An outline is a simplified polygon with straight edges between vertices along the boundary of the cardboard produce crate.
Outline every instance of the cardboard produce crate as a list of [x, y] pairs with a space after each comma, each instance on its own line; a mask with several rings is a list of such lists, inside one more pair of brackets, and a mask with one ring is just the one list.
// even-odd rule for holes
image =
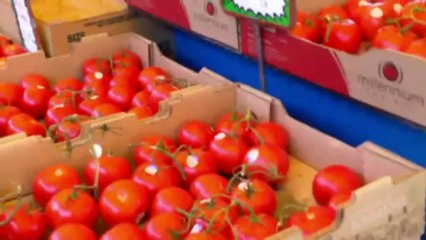
[[[288, 131], [290, 138], [289, 152], [292, 156], [289, 173], [284, 184], [277, 193], [282, 204], [288, 203], [289, 196], [296, 201], [314, 203], [311, 187], [312, 180], [317, 170], [333, 164], [343, 164], [362, 174], [368, 184], [354, 192], [352, 201], [339, 211], [339, 218], [334, 225], [315, 236], [319, 239], [387, 239], [410, 240], [419, 239], [424, 230], [426, 187], [425, 171], [406, 160], [369, 142], [353, 148], [302, 123], [289, 116], [283, 106], [278, 100], [249, 87], [236, 85], [213, 85], [184, 92], [176, 93], [175, 97], [164, 102], [162, 114], [140, 123], [133, 116], [124, 114], [113, 116], [101, 122], [85, 124], [85, 134], [72, 142], [74, 149], [70, 159], [65, 156], [64, 151], [45, 139], [38, 137], [29, 137], [24, 139], [11, 141], [0, 145], [0, 185], [3, 192], [8, 192], [18, 184], [28, 193], [35, 174], [46, 166], [60, 162], [71, 164], [81, 170], [89, 157], [89, 133], [105, 124], [112, 128], [121, 129], [120, 135], [111, 133], [91, 135], [94, 142], [102, 145], [104, 151], [111, 151], [116, 155], [130, 156], [129, 144], [137, 142], [141, 137], [153, 134], [164, 134], [175, 138], [179, 129], [186, 121], [196, 119], [205, 121], [212, 124], [223, 114], [237, 109], [241, 113], [250, 107], [259, 119], [273, 121], [283, 125]], [[299, 229], [291, 228], [270, 237], [271, 240], [293, 240], [304, 239]]]
[[239, 49], [238, 26], [237, 18], [227, 15], [223, 10], [221, 4], [221, 0], [139, 0], [128, 0], [129, 5], [164, 20], [169, 23], [216, 41], [234, 49]]
[[[370, 49], [357, 55], [353, 55], [294, 37], [282, 30], [271, 28], [264, 28], [263, 39], [266, 62], [277, 68], [288, 72], [323, 87], [409, 120], [426, 127], [426, 90], [424, 82], [426, 74], [426, 60], [399, 52], [377, 49]], [[241, 21], [241, 48], [244, 55], [256, 57], [255, 36], [252, 24], [246, 21]], [[346, 0], [309, 1], [297, 0], [297, 8], [301, 11], [316, 12], [322, 7], [334, 4], [344, 4]]]
[[21, 42], [18, 26], [16, 21], [14, 11], [10, 3], [10, 0], [0, 0], [0, 34], [2, 33], [8, 36], [12, 39], [17, 42]]
[[[173, 76], [179, 79], [184, 79], [193, 84], [216, 84], [229, 83], [227, 80], [215, 74], [207, 69], [203, 69], [198, 73], [188, 69], [163, 55], [156, 44], [143, 37], [133, 33], [128, 33], [112, 36], [107, 36], [103, 34], [84, 38], [81, 42], [72, 44], [71, 49], [69, 54], [61, 56], [48, 58], [41, 52], [31, 53], [10, 58], [5, 68], [0, 69], [0, 81], [17, 82], [24, 76], [28, 74], [35, 73], [40, 74], [53, 81], [57, 81], [65, 78], [74, 77], [81, 79], [83, 63], [90, 58], [96, 57], [108, 59], [113, 54], [124, 49], [128, 49], [139, 55], [145, 67], [152, 66], [157, 66], [163, 68]], [[180, 90], [184, 92], [198, 86], [195, 86]], [[14, 138], [13, 136], [5, 137], [5, 139]]]

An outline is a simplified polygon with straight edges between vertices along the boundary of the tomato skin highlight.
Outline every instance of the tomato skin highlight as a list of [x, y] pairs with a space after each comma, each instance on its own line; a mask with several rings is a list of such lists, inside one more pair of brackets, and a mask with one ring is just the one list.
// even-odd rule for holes
[[[259, 214], [263, 213], [272, 215], [275, 211], [277, 206], [277, 200], [276, 195], [274, 189], [265, 182], [261, 180], [255, 179], [250, 180], [245, 180], [241, 182], [232, 190], [231, 195], [234, 198], [246, 204], [245, 205], [250, 206], [255, 213]], [[249, 212], [247, 208], [243, 208], [244, 213], [248, 214]]]
[[291, 29], [291, 34], [296, 37], [310, 41], [318, 43], [321, 41], [322, 29], [321, 25], [321, 21], [313, 14], [307, 13], [308, 12], [299, 11], [297, 14], [297, 19], [296, 24], [292, 30]]
[[93, 228], [96, 222], [98, 214], [98, 207], [96, 202], [92, 196], [87, 193], [83, 191], [75, 190], [73, 188], [69, 188], [61, 191], [54, 195], [46, 205], [45, 212], [48, 218], [50, 223], [53, 228], [57, 228], [63, 225], [68, 224], [82, 224], [90, 228]]
[[133, 174], [132, 179], [136, 183], [145, 187], [149, 190], [151, 196], [155, 196], [156, 193], [161, 190], [166, 188], [175, 186], [179, 186], [182, 180], [179, 171], [173, 167], [162, 163], [157, 164], [148, 162], [141, 165], [135, 170]]
[[169, 165], [172, 163], [172, 159], [166, 154], [159, 150], [156, 150], [156, 147], [162, 147], [166, 152], [173, 153], [177, 148], [176, 144], [173, 139], [161, 134], [152, 135], [141, 138], [139, 142], [134, 148], [134, 158], [137, 166], [146, 163], [163, 163]]
[[305, 237], [311, 236], [312, 235], [331, 225], [334, 221], [336, 217], [336, 212], [332, 208], [321, 206], [313, 206], [308, 208], [306, 212], [299, 212], [295, 213], [288, 219], [287, 223], [287, 227], [297, 226], [301, 229]]
[[32, 192], [34, 200], [42, 207], [45, 207], [48, 202], [53, 196], [62, 190], [76, 186], [81, 184], [80, 178], [77, 171], [73, 168], [67, 165], [63, 164], [58, 164], [47, 167], [38, 173], [33, 181], [32, 188]]
[[17, 115], [23, 112], [18, 108], [13, 106], [0, 106], [0, 136], [5, 136], [7, 132], [8, 124], [9, 120], [16, 115]]
[[381, 49], [387, 49], [397, 51], [405, 51], [417, 38], [415, 34], [409, 31], [405, 33], [401, 33], [399, 29], [395, 26], [385, 26], [378, 31], [373, 40], [372, 46]]
[[177, 153], [176, 158], [177, 160], [183, 168], [186, 178], [184, 181], [184, 186], [189, 186], [192, 182], [194, 180], [198, 177], [204, 174], [213, 173], [217, 173], [217, 167], [216, 160], [212, 154], [208, 151], [197, 149], [189, 151], [184, 150]]
[[213, 155], [216, 159], [218, 168], [221, 173], [228, 175], [232, 175], [243, 163], [244, 157], [249, 149], [248, 144], [243, 140], [230, 137], [232, 136], [227, 136], [223, 133], [218, 133], [210, 143], [209, 150]]
[[356, 173], [352, 170], [345, 166], [341, 165], [331, 165], [318, 172], [314, 179], [313, 186], [313, 194], [318, 204], [325, 206], [327, 206], [333, 196], [339, 193], [344, 193], [351, 192], [363, 186], [364, 182], [362, 178]]
[[290, 163], [288, 155], [284, 150], [276, 145], [267, 144], [251, 148], [246, 154], [244, 158], [243, 163], [248, 167], [246, 172], [250, 178], [254, 179], [258, 179], [272, 183], [277, 183], [283, 180], [286, 176], [288, 172]]
[[146, 214], [150, 203], [150, 199], [149, 192], [146, 188], [139, 185], [129, 179], [123, 179], [115, 182], [106, 187], [102, 193], [99, 200], [99, 208], [102, 219], [112, 227], [121, 223], [129, 223], [138, 224]]

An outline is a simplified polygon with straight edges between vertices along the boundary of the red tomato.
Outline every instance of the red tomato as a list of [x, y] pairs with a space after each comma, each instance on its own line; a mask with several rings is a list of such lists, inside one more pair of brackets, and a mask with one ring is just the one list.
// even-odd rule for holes
[[351, 19], [358, 23], [361, 16], [365, 9], [370, 7], [373, 3], [375, 1], [367, 0], [349, 0], [347, 3], [346, 7]]
[[47, 204], [45, 208], [45, 213], [48, 218], [50, 223], [53, 228], [57, 228], [63, 225], [72, 223], [76, 224], [78, 223], [83, 224], [91, 228], [95, 225], [97, 218], [98, 211], [98, 207], [96, 202], [92, 196], [87, 193], [83, 191], [75, 190], [72, 188], [69, 188], [62, 190], [53, 196]]
[[76, 107], [81, 101], [81, 99], [77, 97], [78, 96], [69, 91], [65, 91], [56, 94], [50, 98], [48, 105], [49, 108], [53, 108], [59, 106], [65, 106]]
[[102, 192], [107, 186], [116, 181], [123, 179], [127, 179], [131, 177], [132, 173], [131, 167], [129, 161], [122, 157], [111, 156], [103, 156], [98, 159], [92, 159], [88, 161], [85, 167], [84, 173], [85, 181], [88, 185], [93, 186], [95, 183], [95, 179], [97, 168], [98, 168], [99, 179], [98, 185], [99, 191]]
[[172, 164], [172, 159], [168, 155], [164, 153], [164, 151], [172, 153], [176, 150], [176, 143], [170, 138], [164, 135], [150, 135], [152, 136], [143, 137], [135, 147], [134, 150], [134, 159], [137, 166], [146, 163], [159, 163]]
[[55, 130], [53, 135], [55, 142], [61, 142], [70, 140], [79, 137], [81, 132], [81, 122], [86, 120], [88, 120], [79, 115], [79, 120], [69, 120], [67, 119], [60, 122]]
[[18, 108], [13, 106], [0, 106], [0, 136], [5, 136], [7, 132], [8, 123], [10, 119], [14, 116], [19, 114], [23, 112]]
[[1, 213], [0, 217], [0, 221], [3, 221], [10, 217], [10, 214], [15, 214], [13, 216], [7, 224], [1, 227], [4, 232], [0, 235], [1, 239], [6, 240], [39, 240], [43, 239], [43, 237], [47, 230], [47, 222], [44, 214], [37, 209], [33, 209], [27, 204], [23, 204], [25, 205], [20, 206], [16, 213], [14, 213], [16, 206], [9, 207]]
[[249, 206], [257, 214], [263, 213], [268, 214], [273, 214], [275, 210], [277, 205], [277, 201], [274, 189], [265, 182], [261, 180], [255, 179], [250, 180], [245, 180], [239, 183], [232, 191], [232, 196], [239, 201], [246, 203], [242, 206], [245, 213], [250, 213], [246, 206]]
[[122, 76], [128, 79], [129, 79], [130, 82], [137, 82], [138, 76], [140, 72], [140, 68], [132, 64], [126, 63], [127, 62], [123, 62], [119, 63], [116, 63], [113, 69], [113, 77], [120, 76]]
[[129, 50], [123, 50], [117, 53], [112, 56], [112, 60], [113, 64], [118, 64], [122, 62], [129, 63], [133, 64], [134, 65], [139, 68], [143, 67], [142, 66], [142, 62], [139, 56], [135, 53]]
[[232, 223], [238, 218], [240, 209], [235, 205], [232, 205], [227, 201], [219, 199], [206, 199], [195, 203], [196, 207], [194, 215], [196, 216], [195, 223], [191, 230], [190, 234], [209, 231], [210, 232], [220, 233], [226, 236], [233, 236], [228, 222]]
[[28, 136], [34, 136], [38, 135], [44, 137], [46, 136], [46, 130], [43, 125], [30, 115], [24, 113], [20, 113], [11, 117], [8, 123], [6, 131], [6, 135], [11, 135], [19, 133], [24, 133]]
[[179, 89], [171, 84], [161, 84], [156, 86], [155, 86], [151, 92], [149, 99], [149, 104], [151, 108], [152, 108], [154, 112], [158, 112], [160, 105], [161, 102], [169, 98], [173, 92], [178, 90]]
[[3, 56], [5, 57], [9, 57], [22, 54], [27, 53], [27, 50], [22, 46], [16, 43], [11, 43], [13, 44], [3, 45], [2, 48]]
[[123, 179], [124, 180], [119, 180], [107, 186], [102, 193], [99, 200], [99, 207], [102, 218], [108, 224], [112, 226], [122, 223], [131, 223], [138, 224], [145, 215], [148, 209], [150, 201], [149, 191], [144, 187], [137, 184], [131, 180]]
[[349, 19], [342, 20], [338, 20], [329, 22], [330, 26], [328, 32], [327, 30], [323, 32], [323, 41], [326, 46], [353, 54], [358, 53], [360, 47], [362, 42], [362, 34], [360, 29], [358, 25], [353, 21]]
[[138, 79], [131, 78], [127, 75], [117, 75], [113, 77], [109, 83], [109, 87], [121, 86], [127, 88], [129, 88], [133, 90], [137, 90], [139, 87], [137, 80]]
[[216, 233], [201, 232], [199, 233], [192, 233], [188, 235], [185, 239], [186, 240], [227, 240], [227, 239], [224, 235]]
[[46, 113], [45, 119], [45, 123], [47, 127], [49, 127], [53, 125], [58, 124], [65, 118], [71, 115], [76, 114], [78, 113], [77, 109], [71, 106], [57, 106], [53, 108], [49, 108]]
[[97, 237], [93, 230], [82, 224], [67, 224], [58, 228], [54, 231], [52, 233], [49, 238], [49, 240], [97, 240]]
[[179, 132], [178, 137], [180, 144], [186, 145], [193, 148], [207, 148], [214, 137], [214, 129], [208, 124], [204, 122], [196, 120], [192, 120], [185, 123], [181, 128]]
[[24, 90], [20, 105], [20, 108], [25, 112], [31, 115], [36, 118], [43, 118], [45, 115], [48, 108], [49, 103], [49, 99], [53, 96], [53, 92], [49, 89], [42, 86], [34, 86]]
[[146, 107], [137, 107], [130, 110], [129, 113], [132, 113], [136, 115], [137, 119], [141, 120], [144, 119], [148, 118], [155, 115], [156, 113], [152, 111], [150, 107], [144, 106]]
[[104, 74], [101, 72], [90, 72], [86, 74], [85, 74], [83, 78], [84, 84], [90, 84], [97, 83], [102, 84], [108, 86], [110, 82], [112, 77], [108, 74]]
[[246, 154], [244, 158], [243, 164], [247, 165], [247, 170], [246, 174], [251, 178], [260, 179], [271, 183], [275, 183], [280, 181], [284, 179], [288, 172], [290, 163], [287, 153], [281, 148], [275, 145], [267, 144], [256, 147], [251, 148]]
[[104, 75], [111, 75], [111, 65], [109, 61], [105, 59], [95, 58], [91, 58], [93, 59], [89, 59], [83, 63], [83, 75], [86, 75], [90, 73], [94, 73], [99, 72], [103, 74]]
[[20, 81], [20, 83], [21, 87], [25, 89], [34, 86], [41, 86], [47, 89], [50, 89], [50, 84], [48, 79], [38, 74], [26, 74]]
[[72, 91], [78, 91], [82, 90], [83, 86], [83, 84], [80, 80], [73, 78], [65, 78], [67, 79], [63, 79], [55, 83], [54, 88], [55, 92], [59, 93], [67, 90]]
[[291, 29], [291, 34], [296, 37], [308, 40], [316, 43], [320, 42], [322, 34], [322, 30], [321, 21], [314, 15], [309, 13], [303, 12], [298, 12], [297, 15], [297, 20], [296, 24], [292, 30]]
[[418, 40], [412, 42], [406, 51], [406, 53], [421, 57], [426, 58], [426, 38]]
[[363, 10], [361, 14], [358, 22], [363, 34], [366, 39], [371, 41], [375, 36], [380, 28], [386, 25], [391, 20], [395, 19], [399, 14], [394, 10], [393, 4], [382, 2], [380, 3], [376, 3], [371, 5]]
[[419, 36], [422, 37], [426, 37], [426, 2], [424, 1], [413, 1], [407, 4], [406, 4], [401, 13], [403, 19], [401, 22], [402, 26], [405, 27], [413, 22], [414, 24], [411, 29], [411, 31], [415, 33]]
[[334, 221], [336, 217], [336, 211], [328, 207], [320, 206], [313, 206], [308, 208], [306, 212], [299, 212], [295, 213], [288, 219], [287, 223], [287, 227], [297, 226], [301, 229], [305, 237], [310, 236], [314, 234], [331, 225]]
[[0, 35], [0, 46], [12, 44], [13, 42], [12, 40], [7, 37], [3, 35]]
[[121, 86], [116, 86], [111, 88], [108, 92], [107, 97], [107, 101], [119, 107], [124, 111], [127, 111], [131, 109], [133, 96], [135, 95], [135, 91], [133, 89]]
[[140, 73], [138, 78], [139, 82], [140, 88], [149, 92], [153, 90], [155, 86], [161, 83], [172, 83], [172, 80], [170, 75], [162, 69], [158, 67], [150, 67], [143, 69]]
[[175, 186], [179, 186], [181, 181], [182, 181], [181, 176], [178, 170], [173, 167], [167, 165], [163, 163], [150, 163], [148, 162], [141, 165], [137, 168], [133, 174], [132, 179], [136, 183], [145, 187], [149, 190], [151, 196], [153, 196], [159, 191], [166, 188]]
[[97, 107], [107, 102], [106, 101], [103, 97], [95, 96], [93, 96], [86, 99], [81, 102], [80, 103], [78, 107], [79, 113], [89, 116], [91, 116], [94, 111], [95, 111], [96, 107]]
[[184, 181], [185, 186], [189, 186], [192, 182], [194, 180], [198, 177], [205, 174], [212, 173], [217, 173], [217, 167], [216, 160], [213, 155], [213, 154], [207, 151], [199, 149], [195, 149], [190, 151], [185, 150], [177, 153], [176, 158], [180, 164], [183, 168], [186, 178]]
[[183, 189], [178, 187], [169, 187], [161, 190], [156, 194], [152, 202], [150, 210], [150, 216], [153, 217], [160, 214], [165, 213], [172, 213], [177, 212], [177, 208], [188, 212], [192, 208], [194, 201], [193, 197], [189, 193]]
[[285, 128], [280, 125], [276, 123], [268, 122], [264, 122], [257, 125], [250, 133], [248, 138], [251, 145], [253, 146], [257, 146], [261, 145], [262, 139], [265, 144], [275, 145], [284, 149], [288, 148], [289, 140], [288, 134]]
[[216, 122], [215, 129], [216, 133], [224, 133], [228, 135], [236, 135], [236, 137], [241, 138], [246, 138], [250, 128], [255, 126], [255, 122], [253, 120], [245, 121], [244, 116], [245, 118], [245, 116], [237, 112], [233, 112], [235, 113], [229, 113], [225, 114]]
[[143, 230], [144, 235], [146, 239], [153, 240], [173, 240], [185, 238], [187, 225], [187, 220], [182, 215], [175, 213], [165, 213], [157, 215], [152, 218], [144, 225]]
[[200, 200], [209, 199], [222, 194], [226, 194], [227, 189], [228, 185], [228, 180], [222, 176], [214, 173], [205, 174], [198, 177], [191, 183], [190, 188], [190, 193], [196, 198]]
[[108, 85], [101, 82], [92, 82], [85, 84], [82, 89], [83, 93], [80, 95], [85, 99], [90, 98], [96, 96], [102, 97], [103, 98], [107, 96], [109, 90]]
[[149, 97], [150, 93], [147, 91], [141, 91], [134, 95], [134, 96], [132, 100], [132, 107], [145, 107], [149, 106]]
[[331, 20], [340, 20], [349, 19], [349, 15], [345, 10], [344, 8], [338, 5], [332, 5], [322, 8], [317, 14], [318, 18], [326, 24]]
[[64, 189], [71, 188], [75, 186], [80, 184], [80, 179], [77, 171], [73, 168], [67, 165], [61, 164], [49, 166], [37, 174], [32, 184], [32, 192], [34, 200], [43, 208], [53, 196], [60, 191]]
[[117, 225], [110, 229], [106, 232], [100, 237], [100, 240], [144, 240], [145, 238], [142, 231], [137, 225], [129, 223], [123, 223]]
[[19, 106], [22, 96], [23, 92], [23, 88], [18, 84], [9, 82], [3, 82], [1, 83], [0, 84], [0, 103], [4, 105], [6, 105]]
[[95, 118], [99, 118], [114, 114], [122, 112], [121, 108], [113, 104], [109, 103], [104, 103], [99, 105], [94, 108], [91, 114], [91, 117]]
[[265, 239], [275, 234], [276, 230], [277, 220], [273, 216], [265, 214], [259, 214], [256, 218], [256, 220], [252, 219], [252, 216], [248, 215], [241, 216], [235, 221], [234, 226], [239, 240]]
[[318, 172], [314, 179], [313, 186], [313, 194], [318, 204], [323, 205], [328, 205], [330, 200], [335, 194], [342, 193], [351, 192], [361, 187], [364, 183], [362, 178], [356, 173], [352, 170], [347, 167], [340, 165], [332, 165]]
[[336, 194], [330, 199], [329, 206], [330, 207], [336, 210], [338, 209], [340, 205], [344, 204], [351, 200], [352, 196], [352, 193], [350, 192], [343, 192], [345, 193], [340, 193]]
[[248, 145], [242, 140], [237, 139], [227, 136], [223, 133], [218, 133], [211, 142], [209, 146], [209, 150], [213, 155], [217, 162], [217, 165], [220, 172], [225, 174], [230, 175], [234, 174], [243, 163], [244, 157], [249, 149]]
[[372, 45], [377, 48], [394, 50], [397, 51], [405, 51], [410, 46], [412, 42], [416, 40], [416, 35], [410, 31], [403, 33], [395, 26], [385, 26], [379, 30], [374, 39]]

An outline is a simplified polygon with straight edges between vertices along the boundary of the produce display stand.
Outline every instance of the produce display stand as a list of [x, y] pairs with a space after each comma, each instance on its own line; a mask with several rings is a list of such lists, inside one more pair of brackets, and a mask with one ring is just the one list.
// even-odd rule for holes
[[[66, 227], [69, 221], [89, 230], [93, 239], [109, 233], [124, 222], [135, 227], [133, 234], [142, 234], [153, 239], [178, 238], [204, 233], [229, 238], [240, 230], [235, 223], [246, 217], [247, 223], [271, 232], [260, 238], [270, 240], [339, 239], [343, 240], [374, 239], [420, 240], [425, 233], [426, 197], [426, 130], [381, 111], [388, 111], [422, 125], [424, 113], [411, 113], [412, 108], [397, 111], [386, 102], [350, 96], [381, 109], [373, 109], [271, 68], [264, 61], [329, 89], [304, 74], [296, 58], [298, 49], [279, 49], [290, 61], [282, 66], [271, 62], [266, 30], [276, 27], [287, 36], [292, 47], [313, 45], [290, 36], [286, 31], [295, 24], [296, 1], [304, 8], [317, 8], [303, 0], [261, 0], [254, 2], [239, 0], [127, 1], [129, 5], [166, 20], [183, 29], [194, 31], [219, 45], [186, 32], [166, 26], [132, 8], [122, 11], [79, 21], [52, 23], [34, 19], [29, 0], [0, 1], [0, 29], [28, 49], [27, 53], [6, 58], [0, 69], [0, 84], [22, 86], [22, 98], [17, 104], [9, 100], [3, 107], [23, 107], [29, 92], [47, 88], [42, 85], [24, 86], [22, 79], [30, 73], [48, 78], [55, 91], [45, 102], [47, 112], [66, 107], [65, 102], [50, 106], [51, 99], [67, 91], [72, 95], [72, 107], [76, 109], [76, 96], [92, 100], [92, 90], [74, 90], [57, 88], [58, 80], [78, 79], [86, 84], [109, 77], [104, 100], [122, 110], [107, 116], [88, 114], [81, 123], [82, 113], [70, 114], [58, 121], [55, 131], [66, 121], [79, 125], [78, 135], [60, 140], [52, 136], [47, 117], [30, 116], [49, 134], [12, 134], [10, 121], [0, 140], [0, 199], [3, 209], [0, 216], [5, 223], [0, 225], [0, 240], [17, 236], [10, 222], [35, 212], [42, 213], [46, 222], [42, 234], [53, 236]], [[399, 67], [409, 62], [413, 68], [403, 78], [411, 85], [418, 82], [418, 64], [424, 64], [423, 60], [380, 50], [369, 52], [371, 59], [380, 62], [379, 73], [386, 78], [388, 65], [401, 74]], [[66, 179], [48, 202], [42, 203], [38, 186], [42, 173], [50, 168], [52, 177], [59, 179], [65, 175], [60, 165], [84, 177], [84, 185], [72, 184], [73, 179]], [[63, 218], [64, 223], [52, 217], [60, 207], [67, 208], [86, 196], [93, 200], [96, 210], [92, 220], [86, 222]], [[213, 145], [225, 138], [245, 146], [238, 158], [239, 164], [226, 172], [219, 162], [228, 166], [230, 159], [215, 155]], [[176, 171], [176, 185], [153, 190], [135, 180], [139, 169], [145, 174], [158, 177], [163, 169]], [[218, 183], [219, 195], [200, 196], [196, 194], [192, 184], [199, 177], [213, 173], [224, 179], [228, 186]], [[192, 198], [189, 208], [161, 202], [159, 193], [175, 186]], [[156, 104], [156, 112], [141, 118], [130, 111], [135, 96], [142, 91], [147, 94], [146, 105], [151, 108]], [[203, 204], [210, 208], [221, 201], [227, 204], [222, 208], [227, 228], [214, 229], [220, 209], [209, 219], [198, 211]], [[255, 182], [266, 185], [273, 200], [268, 206], [274, 206], [273, 210], [260, 208], [251, 199], [257, 192]], [[163, 235], [159, 238], [149, 229], [158, 215], [157, 210], [179, 218], [175, 221], [167, 219]], [[107, 170], [109, 162], [101, 163], [101, 158], [122, 157], [128, 169], [128, 176], [115, 176], [118, 165]], [[330, 222], [314, 231], [299, 222], [287, 226], [299, 212], [310, 222], [314, 218]], [[136, 196], [127, 195], [124, 184], [111, 197], [114, 201], [105, 200], [113, 185], [125, 180], [136, 186]], [[215, 167], [199, 173], [196, 169], [203, 163], [200, 153], [211, 154]], [[106, 209], [115, 205], [127, 207], [134, 199], [141, 208], [109, 214]], [[112, 89], [127, 90], [135, 91], [127, 100], [117, 100], [110, 96]], [[351, 55], [315, 45], [336, 58], [350, 62]], [[159, 45], [173, 43], [175, 59], [165, 56]], [[53, 198], [69, 190], [63, 206], [53, 204]], [[224, 115], [229, 117], [230, 131], [218, 130]], [[170, 88], [160, 100], [152, 97], [153, 93], [164, 86]], [[321, 191], [319, 177], [328, 178], [327, 174], [341, 176], [337, 181], [331, 177]], [[311, 215], [310, 208], [318, 208], [328, 212], [320, 217]], [[95, 72], [87, 72], [87, 59], [94, 60]], [[194, 137], [203, 126], [206, 139], [198, 140]], [[136, 149], [149, 152], [141, 163]], [[164, 138], [154, 143], [142, 142], [148, 137]], [[239, 212], [233, 221], [229, 213], [238, 205]], [[337, 166], [341, 172], [324, 172], [331, 166]], [[263, 224], [262, 217], [271, 217], [273, 224]], [[382, 59], [398, 57], [398, 65]], [[353, 68], [348, 67], [344, 72], [350, 75], [361, 65]], [[167, 138], [176, 143], [176, 149], [169, 148]], [[270, 129], [256, 128], [265, 123]], [[88, 180], [93, 169], [93, 184]], [[257, 62], [240, 54], [257, 58]], [[101, 93], [97, 92], [94, 97], [101, 98]], [[145, 70], [154, 75], [143, 75]], [[320, 198], [328, 194], [323, 203]], [[32, 236], [41, 240], [45, 236]], [[102, 188], [103, 181], [110, 182]]]

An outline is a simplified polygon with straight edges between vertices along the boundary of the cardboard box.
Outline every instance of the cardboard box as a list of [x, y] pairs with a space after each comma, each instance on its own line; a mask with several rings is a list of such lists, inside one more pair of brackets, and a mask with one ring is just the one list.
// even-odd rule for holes
[[13, 9], [10, 3], [10, 0], [0, 0], [0, 34], [4, 34], [8, 36], [13, 40], [16, 42], [20, 43], [21, 39], [17, 22], [15, 19], [15, 14]]
[[238, 28], [238, 24], [236, 18], [228, 15], [222, 9], [220, 0], [129, 0], [128, 4], [134, 7], [168, 22], [169, 23], [190, 31], [191, 31], [235, 49], [239, 49]]
[[[326, 88], [414, 122], [426, 127], [426, 90], [424, 83], [426, 72], [426, 60], [421, 58], [387, 50], [371, 49], [357, 55], [353, 55], [304, 40], [295, 38], [283, 30], [271, 28], [264, 28], [263, 37], [265, 61], [275, 67], [300, 77], [320, 86]], [[252, 24], [246, 21], [241, 21], [241, 47], [243, 54], [256, 58], [255, 36]], [[321, 1], [314, 4], [310, 1], [297, 0], [298, 9], [316, 12], [320, 7], [344, 1], [336, 0]]]
[[84, 37], [104, 33], [111, 35], [119, 34], [129, 32], [133, 32], [143, 34], [144, 32], [144, 18], [140, 17], [137, 13], [131, 10], [125, 10], [120, 12], [107, 14], [98, 17], [71, 22], [55, 23], [50, 23], [39, 21], [37, 21], [38, 32], [39, 32], [43, 47], [48, 56], [57, 56], [65, 54], [70, 51], [70, 43], [79, 42]]
[[[150, 66], [160, 66], [178, 79], [184, 79], [193, 84], [225, 84], [229, 82], [223, 78], [213, 73], [207, 69], [203, 69], [198, 73], [188, 69], [163, 55], [156, 44], [145, 38], [133, 33], [128, 33], [112, 36], [107, 36], [104, 34], [83, 38], [82, 42], [70, 44], [70, 52], [66, 55], [55, 57], [47, 58], [43, 52], [31, 53], [10, 58], [5, 68], [0, 69], [0, 81], [10, 81], [17, 82], [24, 76], [31, 73], [37, 73], [43, 75], [53, 82], [70, 77], [76, 77], [81, 79], [82, 75], [81, 71], [83, 63], [88, 59], [93, 57], [108, 58], [113, 54], [123, 49], [128, 49], [134, 52], [140, 56], [145, 67]], [[180, 92], [190, 91], [192, 87], [177, 91]], [[15, 139], [14, 135], [3, 139]]]
[[[12, 140], [0, 145], [0, 182], [2, 192], [7, 192], [19, 185], [28, 193], [35, 174], [46, 166], [60, 162], [70, 164], [81, 170], [89, 157], [89, 132], [95, 142], [101, 144], [104, 151], [112, 151], [115, 155], [130, 156], [129, 144], [137, 142], [141, 137], [153, 134], [164, 134], [175, 138], [179, 129], [187, 120], [198, 119], [213, 124], [222, 114], [236, 110], [244, 112], [249, 106], [259, 119], [274, 121], [284, 126], [288, 131], [290, 138], [290, 153], [292, 157], [290, 171], [284, 184], [277, 193], [282, 206], [295, 201], [314, 203], [311, 187], [312, 180], [317, 170], [332, 164], [343, 164], [363, 175], [368, 184], [355, 192], [352, 200], [340, 210], [338, 219], [334, 225], [320, 233], [315, 239], [396, 239], [400, 240], [419, 239], [424, 230], [426, 187], [426, 176], [424, 170], [401, 158], [371, 143], [365, 143], [355, 148], [351, 147], [296, 120], [289, 116], [280, 102], [272, 97], [244, 85], [210, 85], [179, 93], [172, 98], [164, 102], [163, 111], [157, 117], [141, 122], [131, 115], [122, 114], [113, 116], [100, 122], [85, 124], [84, 135], [72, 141], [73, 151], [69, 159], [64, 153], [64, 145], [60, 146], [39, 137], [30, 137], [19, 140]], [[299, 229], [291, 228], [270, 237], [271, 240], [298, 240], [304, 239]], [[105, 124], [113, 129], [121, 129], [119, 134], [107, 133], [103, 135], [95, 130]]]

